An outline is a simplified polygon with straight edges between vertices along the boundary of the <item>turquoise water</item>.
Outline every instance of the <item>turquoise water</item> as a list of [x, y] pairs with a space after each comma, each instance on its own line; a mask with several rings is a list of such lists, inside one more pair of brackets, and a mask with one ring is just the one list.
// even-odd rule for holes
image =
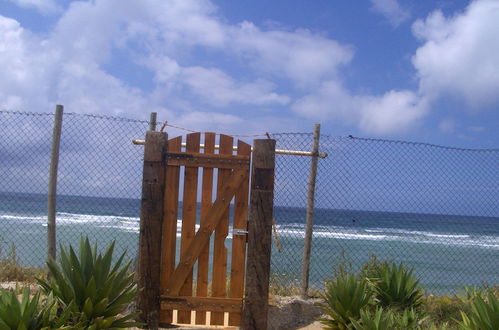
[[[332, 276], [334, 268], [341, 263], [350, 264], [352, 269], [357, 269], [374, 253], [379, 259], [401, 262], [413, 268], [427, 290], [440, 293], [453, 292], [466, 285], [499, 284], [499, 218], [441, 215], [318, 209], [315, 214], [311, 267], [311, 286], [319, 287]], [[57, 244], [77, 244], [82, 234], [103, 246], [116, 239], [118, 252], [126, 251], [129, 258], [135, 258], [138, 242], [140, 201], [133, 199], [104, 198], [73, 196], [59, 196], [57, 207]], [[37, 194], [0, 193], [0, 257], [5, 257], [12, 245], [16, 246], [16, 256], [19, 263], [26, 266], [43, 266], [46, 258], [46, 196]], [[276, 207], [274, 213], [276, 221], [276, 233], [272, 255], [272, 271], [275, 277], [281, 277], [285, 280], [299, 280], [301, 272], [305, 215], [303, 208]], [[226, 246], [230, 247], [232, 235], [230, 231]], [[177, 224], [179, 236], [181, 225], [180, 219]]]

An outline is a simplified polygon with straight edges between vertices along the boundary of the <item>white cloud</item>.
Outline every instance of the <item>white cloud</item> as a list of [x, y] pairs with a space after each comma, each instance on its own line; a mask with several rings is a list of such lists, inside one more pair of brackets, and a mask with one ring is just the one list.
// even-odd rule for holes
[[34, 9], [38, 11], [43, 14], [52, 14], [60, 12], [63, 9], [53, 0], [7, 0], [9, 1], [16, 4], [18, 6], [22, 8], [27, 8]]
[[392, 26], [396, 27], [410, 18], [410, 14], [409, 11], [401, 6], [400, 5], [397, 0], [370, 0], [372, 5], [372, 10], [383, 15], [388, 21]]
[[392, 90], [380, 96], [360, 97], [361, 108], [361, 116], [359, 126], [363, 131], [379, 134], [389, 134], [405, 132], [415, 126], [419, 121], [428, 111], [428, 106], [427, 101], [414, 93], [415, 92], [404, 90], [400, 91]]
[[412, 128], [428, 112], [428, 105], [425, 100], [411, 91], [404, 90], [400, 91], [392, 90], [382, 95], [354, 95], [344, 88], [339, 82], [330, 81], [323, 84], [318, 92], [306, 96], [293, 104], [292, 109], [303, 116], [336, 122], [340, 122], [357, 126], [365, 132], [385, 135], [398, 134]]
[[[290, 104], [293, 112], [305, 118], [345, 123], [368, 133], [389, 134], [412, 129], [430, 110], [430, 102], [446, 93], [455, 94], [477, 108], [499, 101], [499, 29], [498, 2], [487, 0], [473, 2], [465, 12], [446, 18], [438, 11], [413, 25], [414, 34], [424, 42], [412, 59], [421, 85], [418, 91], [393, 90], [375, 95], [356, 94], [343, 86], [340, 71], [351, 63], [354, 53], [353, 47], [333, 40], [324, 35], [305, 30], [289, 31], [276, 27], [264, 29], [250, 22], [230, 24], [220, 16], [215, 5], [207, 0], [132, 1], [110, 0], [73, 1], [63, 13], [52, 31], [40, 36], [23, 28], [17, 21], [0, 16], [0, 64], [3, 70], [0, 80], [0, 107], [47, 111], [56, 103], [64, 103], [70, 111], [119, 114], [127, 112], [132, 116], [147, 116], [144, 112], [159, 109], [169, 116], [192, 119], [192, 124], [203, 124], [191, 118], [200, 118], [207, 114], [223, 123], [229, 121], [245, 130], [260, 118], [272, 118], [270, 106], [276, 106], [285, 113], [284, 105]], [[113, 75], [109, 67], [118, 52], [140, 68], [149, 70], [153, 77], [151, 91], [134, 88], [134, 82]], [[406, 11], [395, 1], [372, 1], [375, 9], [386, 15], [405, 19]], [[248, 105], [254, 106], [255, 115], [236, 114], [239, 105], [246, 110]], [[216, 117], [216, 108], [230, 107], [237, 110], [230, 114], [226, 108]]]
[[201, 96], [204, 102], [210, 103], [216, 106], [226, 106], [235, 103], [260, 105], [269, 104], [286, 105], [289, 101], [289, 97], [272, 92], [276, 86], [268, 81], [262, 80], [247, 83], [237, 82], [222, 71], [218, 69], [209, 69], [201, 67], [189, 67], [182, 69], [181, 78], [182, 82], [188, 86], [194, 94]]
[[413, 26], [413, 33], [425, 43], [418, 49], [412, 60], [420, 80], [420, 92], [431, 98], [436, 98], [447, 94], [463, 100], [470, 106], [477, 109], [499, 103], [499, 38], [499, 2], [495, 0], [473, 1], [464, 12], [450, 17], [445, 17], [441, 11], [435, 11], [424, 20], [417, 20]]
[[354, 55], [350, 46], [343, 45], [335, 41], [312, 33], [306, 30], [299, 30], [292, 32], [274, 30], [268, 31], [263, 31], [250, 22], [244, 22], [236, 27], [232, 28], [232, 47], [242, 56], [250, 61], [256, 70], [271, 73], [289, 78], [299, 86], [303, 87], [313, 85], [325, 78], [329, 79], [337, 74], [339, 67], [349, 63]]
[[[2, 68], [2, 73], [0, 76], [0, 106], [5, 108], [14, 109], [21, 109], [28, 105], [45, 104], [47, 95], [49, 93], [48, 86], [50, 82], [49, 78], [44, 73], [51, 72], [51, 68], [47, 66], [47, 59], [46, 52], [41, 45], [41, 41], [20, 26], [18, 22], [12, 19], [4, 17], [0, 15], [0, 65]], [[38, 56], [31, 56], [36, 53]]]

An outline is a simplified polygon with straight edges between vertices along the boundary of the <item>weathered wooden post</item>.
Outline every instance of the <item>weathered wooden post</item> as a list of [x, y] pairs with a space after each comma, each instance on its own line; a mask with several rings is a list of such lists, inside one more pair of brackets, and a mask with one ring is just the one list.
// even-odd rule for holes
[[267, 329], [268, 300], [270, 272], [273, 208], [275, 157], [275, 140], [256, 139], [253, 146], [251, 187], [250, 200], [250, 210], [248, 226], [248, 248], [245, 293], [243, 312], [242, 329]]
[[311, 165], [309, 175], [307, 198], [306, 225], [302, 270], [301, 293], [302, 298], [306, 299], [308, 295], [310, 265], [311, 245], [312, 241], [314, 208], [315, 194], [315, 190], [317, 170], [319, 154], [320, 124], [315, 124], [313, 140], [312, 154]]
[[157, 121], [157, 113], [155, 112], [151, 112], [150, 115], [149, 126], [149, 130], [152, 131], [156, 131]]
[[48, 251], [48, 258], [56, 259], [56, 206], [57, 184], [57, 177], [59, 157], [60, 142], [62, 129], [63, 113], [63, 105], [56, 105], [54, 120], [53, 133], [52, 140], [51, 161], [49, 174], [48, 191], [47, 216], [47, 229]]
[[165, 181], [167, 162], [167, 134], [163, 132], [148, 131], [146, 134], [144, 152], [140, 231], [139, 244], [138, 267], [138, 286], [139, 290], [138, 299], [139, 321], [147, 324], [147, 328], [152, 329], [157, 329], [159, 321], [160, 299], [160, 278], [163, 202], [166, 182]]

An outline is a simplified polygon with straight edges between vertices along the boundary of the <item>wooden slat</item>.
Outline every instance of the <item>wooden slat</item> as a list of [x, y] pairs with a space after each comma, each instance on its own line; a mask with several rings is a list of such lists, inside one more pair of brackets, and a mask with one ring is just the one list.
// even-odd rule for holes
[[[182, 211], [182, 220], [181, 241], [180, 252], [182, 257], [193, 240], [195, 233], [197, 202], [198, 170], [196, 167], [186, 167], [184, 175], [184, 185]], [[189, 133], [186, 138], [186, 151], [198, 153], [200, 148], [200, 133]], [[182, 287], [179, 292], [179, 295], [186, 296], [192, 295], [193, 270], [191, 269]], [[191, 323], [191, 311], [178, 311], [178, 323]]]
[[[227, 249], [225, 246], [225, 241], [228, 234], [229, 220], [229, 210], [227, 209], [220, 220], [215, 230], [213, 261], [212, 292], [212, 297], [226, 297], [227, 262]], [[223, 155], [232, 155], [233, 147], [232, 148], [233, 138], [229, 136], [220, 134], [219, 153]], [[230, 175], [231, 170], [223, 169], [218, 169], [218, 183], [217, 190], [226, 182]], [[211, 313], [211, 325], [224, 325], [224, 314], [220, 312]], [[219, 195], [219, 191], [217, 191], [217, 197]]]
[[250, 161], [250, 157], [246, 155], [242, 156], [234, 155], [207, 154], [186, 152], [184, 153], [168, 153], [168, 159], [169, 164], [190, 167], [222, 168], [224, 169], [245, 168], [249, 165]]
[[229, 205], [245, 176], [244, 170], [235, 170], [222, 186], [220, 195], [213, 204], [208, 213], [205, 220], [205, 225], [198, 230], [192, 242], [183, 255], [182, 255], [178, 265], [167, 283], [165, 291], [168, 296], [178, 296], [181, 287], [185, 281], [189, 273], [192, 269], [202, 250], [209, 240], [211, 235], [221, 220], [223, 215], [228, 211]]
[[[176, 246], [176, 241], [178, 210], [179, 187], [180, 167], [168, 165], [166, 173], [166, 182], [168, 183], [165, 188], [163, 220], [162, 237], [162, 258], [161, 275], [160, 279], [161, 283], [161, 293], [164, 294], [167, 283], [171, 276], [175, 268]], [[181, 136], [168, 140], [168, 150], [172, 152], [181, 152], [182, 137]], [[160, 315], [160, 322], [167, 325], [173, 321], [173, 311], [171, 310], [161, 310]]]
[[[230, 298], [242, 298], [244, 293], [244, 282], [246, 255], [246, 249], [247, 235], [233, 235], [232, 243], [231, 266], [230, 289]], [[234, 232], [238, 229], [247, 230], [249, 182], [249, 164], [246, 171], [246, 177], [235, 196], [234, 213], [234, 225], [233, 223]], [[244, 142], [238, 140], [238, 155], [242, 155], [250, 157], [251, 153], [251, 146]], [[238, 326], [241, 322], [241, 310], [235, 312], [229, 313], [229, 326]]]
[[[213, 187], [213, 168], [205, 167], [203, 169], [201, 203], [200, 226], [204, 226], [206, 221], [207, 214], [212, 205]], [[207, 243], [203, 248], [198, 259], [198, 263], [196, 288], [196, 295], [199, 297], [206, 297], [208, 294], [208, 281], [209, 259], [209, 252], [210, 244], [209, 246], [209, 239]], [[204, 153], [209, 155], [214, 153], [215, 149], [215, 143], [216, 133], [205, 133]], [[206, 312], [196, 308], [196, 324], [206, 324]]]
[[[161, 296], [161, 308], [186, 309], [207, 312], [205, 311], [228, 312], [236, 312], [241, 310], [242, 306], [242, 299], [221, 298], [207, 297], [174, 296]], [[197, 322], [195, 324], [203, 324]]]
[[138, 283], [139, 289], [138, 300], [139, 320], [154, 328], [158, 326], [160, 306], [157, 298], [160, 293], [161, 235], [163, 208], [162, 206], [164, 191], [166, 168], [167, 138], [166, 133], [148, 131], [146, 134], [146, 141], [144, 151], [140, 228], [138, 264]]

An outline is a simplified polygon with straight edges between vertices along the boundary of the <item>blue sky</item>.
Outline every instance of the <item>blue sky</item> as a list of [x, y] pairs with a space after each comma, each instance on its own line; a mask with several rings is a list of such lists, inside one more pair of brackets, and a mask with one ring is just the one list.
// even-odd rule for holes
[[470, 148], [497, 148], [499, 132], [499, 0], [458, 1], [432, 1], [374, 0], [366, 1], [326, 0], [305, 1], [279, 0], [270, 1], [194, 0], [153, 1], [99, 0], [92, 1], [0, 0], [0, 109], [44, 112], [52, 111], [56, 103], [64, 104], [67, 111], [121, 116], [147, 119], [149, 111], [158, 111], [159, 119], [195, 130], [240, 133], [311, 131], [313, 123], [321, 123], [323, 132], [333, 135], [349, 135], [421, 141]]

